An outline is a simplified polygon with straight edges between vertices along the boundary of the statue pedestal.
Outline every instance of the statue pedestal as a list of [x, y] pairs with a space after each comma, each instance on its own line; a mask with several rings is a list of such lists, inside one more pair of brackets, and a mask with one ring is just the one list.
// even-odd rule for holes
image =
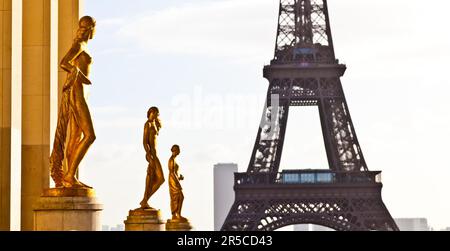
[[98, 202], [93, 189], [78, 189], [57, 188], [53, 189], [47, 189], [35, 204], [34, 207], [34, 231], [101, 231], [101, 212], [103, 209], [103, 205]]
[[151, 209], [137, 209], [135, 210], [130, 210], [126, 221], [124, 221], [125, 225], [125, 231], [165, 231], [165, 221], [162, 220], [161, 213], [159, 210]]
[[168, 220], [166, 224], [166, 231], [191, 231], [193, 228], [189, 221], [188, 221], [169, 220]]

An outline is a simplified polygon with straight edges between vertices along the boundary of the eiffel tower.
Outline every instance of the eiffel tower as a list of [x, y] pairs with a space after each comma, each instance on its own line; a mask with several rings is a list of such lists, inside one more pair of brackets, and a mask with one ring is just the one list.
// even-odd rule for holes
[[[346, 66], [339, 63], [335, 56], [328, 12], [327, 0], [280, 0], [279, 19], [276, 42], [275, 55], [270, 65], [264, 67], [264, 76], [269, 82], [267, 99], [252, 155], [247, 172], [235, 174], [235, 201], [222, 227], [222, 231], [271, 231], [293, 224], [315, 224], [341, 231], [398, 231], [398, 228], [382, 200], [381, 171], [369, 171], [358, 141], [340, 80], [346, 70]], [[318, 106], [329, 168], [325, 170], [293, 170], [279, 171], [290, 106]]]

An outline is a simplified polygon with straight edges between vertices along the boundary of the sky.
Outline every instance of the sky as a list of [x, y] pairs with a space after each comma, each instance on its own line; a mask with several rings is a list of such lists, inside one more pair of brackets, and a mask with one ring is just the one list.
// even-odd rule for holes
[[[219, 163], [237, 163], [241, 171], [245, 171], [249, 161], [261, 116], [268, 84], [262, 77], [262, 68], [273, 58], [278, 10], [278, 0], [171, 0], [159, 1], [137, 0], [127, 2], [116, 0], [85, 0], [84, 13], [97, 19], [97, 35], [89, 44], [89, 49], [94, 58], [92, 73], [93, 86], [89, 87], [89, 102], [97, 137], [80, 168], [80, 179], [95, 188], [99, 197], [105, 205], [103, 224], [112, 226], [123, 223], [130, 209], [137, 208], [143, 195], [147, 165], [142, 144], [142, 134], [148, 108], [158, 105], [163, 126], [159, 138], [158, 152], [166, 174], [171, 145], [181, 145], [180, 171], [185, 177], [183, 184], [185, 199], [183, 214], [190, 219], [197, 230], [213, 230], [213, 165]], [[426, 217], [436, 230], [450, 226], [450, 199], [450, 165], [447, 160], [450, 138], [450, 118], [446, 107], [450, 107], [448, 70], [450, 51], [450, 34], [447, 30], [449, 2], [442, 0], [426, 1], [428, 11], [419, 0], [376, 1], [328, 0], [336, 56], [349, 67], [342, 81], [357, 134], [369, 169], [383, 171], [383, 200], [394, 217]], [[281, 169], [325, 169], [327, 165], [317, 108], [293, 108], [289, 119]], [[161, 209], [165, 218], [171, 218], [167, 182], [150, 201], [151, 205]]]

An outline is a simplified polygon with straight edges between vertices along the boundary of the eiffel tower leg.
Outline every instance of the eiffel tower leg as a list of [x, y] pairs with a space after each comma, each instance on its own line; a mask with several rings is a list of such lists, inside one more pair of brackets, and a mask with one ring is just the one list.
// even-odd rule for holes
[[257, 137], [247, 172], [254, 173], [273, 173], [278, 172], [278, 168], [280, 163], [286, 130], [286, 128], [289, 112], [289, 104], [288, 100], [283, 100], [277, 95], [268, 95]]
[[325, 98], [321, 100], [320, 109], [320, 113], [324, 138], [330, 165], [330, 169], [337, 171], [368, 171], [353, 125], [349, 111], [344, 97], [340, 98]]
[[243, 199], [241, 200], [237, 199], [233, 205], [222, 227], [221, 231], [258, 231], [257, 224], [263, 216], [265, 211], [266, 205], [265, 201], [257, 200], [247, 200]]
[[399, 229], [382, 200], [381, 193], [374, 194], [370, 196], [355, 198], [351, 198], [351, 208], [356, 218], [356, 223], [358, 226], [357, 230], [374, 231], [399, 231]]

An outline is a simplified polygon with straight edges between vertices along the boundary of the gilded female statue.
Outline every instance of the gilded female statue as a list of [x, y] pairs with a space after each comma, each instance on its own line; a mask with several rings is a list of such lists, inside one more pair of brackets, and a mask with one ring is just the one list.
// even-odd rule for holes
[[156, 148], [157, 144], [157, 137], [162, 126], [161, 122], [159, 118], [159, 108], [153, 107], [148, 110], [147, 115], [148, 120], [145, 124], [144, 129], [144, 133], [143, 140], [144, 148], [146, 152], [146, 158], [149, 164], [148, 165], [146, 180], [146, 185], [145, 190], [144, 197], [140, 204], [142, 209], [154, 209], [148, 205], [148, 201], [152, 195], [156, 192], [165, 181], [163, 172], [161, 164], [157, 154]]
[[178, 173], [179, 167], [176, 161], [176, 157], [180, 154], [180, 147], [177, 145], [175, 145], [171, 148], [172, 154], [168, 164], [169, 168], [169, 187], [171, 203], [172, 221], [187, 222], [187, 219], [181, 216], [181, 212], [184, 199], [184, 197], [181, 186], [180, 181], [184, 180], [184, 177]]
[[[80, 163], [91, 145], [92, 145], [96, 138], [89, 109], [84, 96], [84, 85], [92, 85], [91, 81], [89, 80], [90, 68], [93, 59], [86, 49], [88, 41], [94, 37], [96, 22], [92, 17], [86, 16], [80, 19], [78, 31], [71, 48], [62, 60], [60, 64], [61, 68], [68, 73], [66, 81], [63, 87], [63, 91], [59, 114], [58, 121], [53, 150], [50, 160], [51, 175], [55, 183], [56, 187], [75, 188], [92, 188], [80, 182], [75, 176]], [[67, 173], [63, 172], [63, 161], [67, 160]]]

